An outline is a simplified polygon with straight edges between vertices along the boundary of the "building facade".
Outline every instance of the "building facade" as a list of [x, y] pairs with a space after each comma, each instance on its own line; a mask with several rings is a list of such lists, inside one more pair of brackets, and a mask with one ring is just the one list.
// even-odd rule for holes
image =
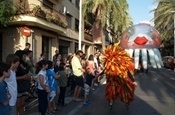
[[[31, 49], [33, 52], [34, 61], [38, 61], [41, 53], [46, 53], [46, 59], [52, 60], [53, 55], [55, 54], [55, 50], [58, 48], [64, 59], [67, 57], [68, 53], [75, 53], [78, 49], [78, 39], [79, 33], [78, 35], [79, 27], [79, 0], [13, 0], [15, 5], [16, 11], [16, 17], [14, 21], [10, 23], [8, 27], [0, 31], [0, 59], [4, 61], [7, 55], [14, 52], [19, 49], [24, 49], [27, 42], [31, 44]], [[82, 47], [82, 51], [88, 55], [93, 54], [94, 50], [94, 46], [91, 34], [84, 32], [84, 21], [82, 21], [82, 29], [81, 27], [82, 35], [81, 39]], [[30, 35], [25, 35], [25, 32], [29, 34]]]

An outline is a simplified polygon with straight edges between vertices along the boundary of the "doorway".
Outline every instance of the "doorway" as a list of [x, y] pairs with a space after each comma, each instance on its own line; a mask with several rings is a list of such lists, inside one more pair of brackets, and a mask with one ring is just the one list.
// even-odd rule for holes
[[59, 52], [62, 56], [63, 61], [65, 61], [66, 57], [67, 58], [69, 51], [70, 46], [70, 42], [63, 40], [59, 40]]
[[50, 38], [46, 36], [42, 36], [42, 53], [44, 53], [46, 61], [47, 60], [48, 60], [50, 55], [48, 54], [50, 53], [49, 50], [50, 50], [49, 47], [49, 42], [50, 44], [49, 40]]

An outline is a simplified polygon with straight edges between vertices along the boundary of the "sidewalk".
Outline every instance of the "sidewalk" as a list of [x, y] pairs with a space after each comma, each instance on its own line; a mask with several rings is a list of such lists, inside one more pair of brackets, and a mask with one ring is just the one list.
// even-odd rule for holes
[[[69, 96], [66, 96], [65, 101], [66, 104], [68, 104], [64, 107], [56, 106], [60, 109], [55, 113], [55, 115], [59, 114], [60, 115], [75, 115], [73, 114], [83, 106], [82, 102], [78, 102], [72, 101], [73, 95]], [[38, 100], [36, 99], [31, 102], [29, 103], [31, 104], [27, 104], [27, 112], [26, 110], [25, 115], [38, 115]], [[95, 90], [90, 93], [90, 96], [96, 94], [99, 90], [100, 92], [101, 87], [100, 89], [101, 86], [93, 86], [95, 87]], [[106, 82], [106, 81], [105, 77], [102, 77], [101, 81], [101, 85], [103, 84], [103, 86]], [[82, 96], [81, 98], [83, 99], [84, 97]], [[29, 110], [28, 108], [29, 106]]]
[[[33, 100], [32, 103], [31, 101], [29, 105], [28, 103], [26, 107], [27, 111], [25, 113], [25, 115], [38, 115], [38, 99]], [[65, 99], [65, 103], [68, 104], [72, 101], [72, 96], [67, 96]], [[60, 109], [62, 107], [56, 106]], [[58, 111], [60, 111], [59, 109]]]

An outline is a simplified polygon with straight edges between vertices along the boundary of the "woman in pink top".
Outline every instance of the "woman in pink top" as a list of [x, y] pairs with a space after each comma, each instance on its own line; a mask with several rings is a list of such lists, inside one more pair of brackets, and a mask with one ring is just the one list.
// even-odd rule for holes
[[95, 76], [95, 69], [94, 56], [92, 55], [90, 55], [87, 62], [86, 67], [86, 69], [89, 68], [91, 73]]
[[94, 77], [92, 81], [91, 89], [93, 89], [94, 82], [95, 78], [95, 69], [94, 56], [92, 55], [90, 55], [86, 64], [86, 71], [88, 68], [90, 72]]

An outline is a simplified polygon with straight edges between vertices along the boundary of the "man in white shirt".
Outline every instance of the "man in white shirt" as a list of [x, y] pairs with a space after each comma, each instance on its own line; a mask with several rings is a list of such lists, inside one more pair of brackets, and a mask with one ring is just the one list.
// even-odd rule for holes
[[10, 65], [11, 65], [10, 72], [10, 76], [9, 78], [5, 78], [5, 82], [7, 83], [8, 88], [11, 95], [11, 97], [9, 101], [9, 104], [11, 107], [12, 108], [9, 114], [10, 115], [17, 115], [16, 107], [17, 95], [17, 86], [16, 75], [16, 71], [19, 65], [19, 57], [17, 55], [13, 54], [9, 54], [6, 58], [6, 62]]
[[75, 77], [76, 87], [75, 85], [73, 100], [78, 101], [83, 101], [82, 99], [78, 98], [81, 90], [82, 88], [83, 87], [84, 87], [83, 73], [86, 71], [82, 68], [81, 61], [80, 61], [83, 54], [84, 53], [80, 50], [78, 51], [77, 51], [75, 55], [73, 57], [71, 61], [72, 68], [74, 77]]

